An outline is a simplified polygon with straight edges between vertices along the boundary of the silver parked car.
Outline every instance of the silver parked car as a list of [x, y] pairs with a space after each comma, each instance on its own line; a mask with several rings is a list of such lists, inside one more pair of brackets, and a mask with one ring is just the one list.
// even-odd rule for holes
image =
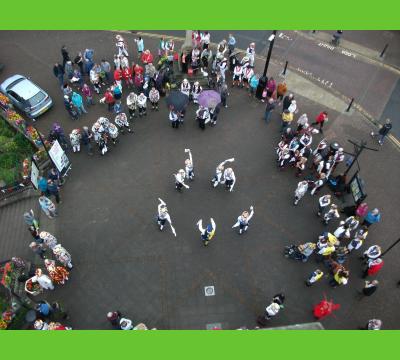
[[16, 108], [28, 116], [29, 118], [34, 119], [48, 110], [53, 104], [51, 97], [43, 90], [29, 79], [21, 75], [14, 75], [5, 80], [0, 86], [0, 91], [4, 94], [8, 96]]

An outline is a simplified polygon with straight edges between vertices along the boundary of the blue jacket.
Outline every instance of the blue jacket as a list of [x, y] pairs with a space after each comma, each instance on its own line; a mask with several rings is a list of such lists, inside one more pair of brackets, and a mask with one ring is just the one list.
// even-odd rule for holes
[[82, 105], [83, 99], [82, 101], [82, 96], [74, 92], [71, 99], [73, 104], [77, 107], [81, 107]]
[[368, 212], [368, 213], [364, 220], [371, 224], [373, 224], [379, 222], [381, 218], [381, 214], [379, 213], [376, 215], [374, 215], [370, 212]]
[[47, 181], [44, 177], [42, 178], [38, 181], [38, 187], [40, 191], [45, 193], [46, 191], [47, 193], [48, 186]]

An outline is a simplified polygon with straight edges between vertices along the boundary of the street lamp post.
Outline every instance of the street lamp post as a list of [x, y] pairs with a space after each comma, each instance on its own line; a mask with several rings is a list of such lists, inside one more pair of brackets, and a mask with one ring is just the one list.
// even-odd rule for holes
[[394, 242], [391, 246], [382, 253], [380, 257], [382, 257], [386, 254], [396, 245], [400, 242], [400, 238]]
[[262, 99], [262, 94], [266, 86], [267, 82], [267, 73], [271, 56], [275, 38], [277, 32], [278, 31], [274, 30], [271, 35], [268, 39], [270, 43], [269, 46], [269, 50], [268, 52], [262, 77], [259, 80], [259, 82], [256, 91], [256, 98], [261, 99]]

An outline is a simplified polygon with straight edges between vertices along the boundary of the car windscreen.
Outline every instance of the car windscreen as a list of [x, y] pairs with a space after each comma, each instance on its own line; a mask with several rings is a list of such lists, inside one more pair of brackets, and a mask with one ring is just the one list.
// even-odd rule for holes
[[43, 92], [40, 91], [35, 95], [29, 99], [27, 100], [30, 106], [33, 107], [37, 105], [43, 101], [46, 96]]

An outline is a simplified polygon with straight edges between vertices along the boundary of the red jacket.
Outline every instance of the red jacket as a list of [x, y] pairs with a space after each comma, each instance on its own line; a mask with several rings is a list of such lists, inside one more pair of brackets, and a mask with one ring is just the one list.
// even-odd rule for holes
[[151, 53], [147, 53], [145, 51], [142, 55], [141, 59], [144, 64], [152, 63], [153, 61], [153, 55]]
[[328, 115], [325, 115], [322, 111], [316, 118], [316, 122], [318, 123], [322, 123], [326, 120], [327, 116]]
[[368, 275], [370, 276], [375, 274], [379, 272], [382, 267], [383, 267], [384, 262], [383, 259], [380, 263], [376, 264], [372, 263], [368, 268]]
[[108, 104], [113, 103], [115, 102], [113, 94], [109, 91], [106, 91], [104, 95], [105, 97], [105, 102]]
[[130, 68], [128, 67], [127, 67], [123, 69], [122, 76], [125, 80], [128, 80], [132, 78], [132, 72]]
[[114, 80], [116, 81], [120, 81], [122, 77], [122, 71], [120, 69], [116, 69], [114, 72]]

